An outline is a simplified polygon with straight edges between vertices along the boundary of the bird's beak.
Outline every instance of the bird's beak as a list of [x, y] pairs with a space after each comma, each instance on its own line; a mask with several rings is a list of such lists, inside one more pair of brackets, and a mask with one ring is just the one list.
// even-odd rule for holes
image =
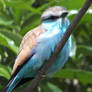
[[62, 18], [65, 18], [67, 16], [68, 12], [66, 11], [64, 11], [61, 15]]

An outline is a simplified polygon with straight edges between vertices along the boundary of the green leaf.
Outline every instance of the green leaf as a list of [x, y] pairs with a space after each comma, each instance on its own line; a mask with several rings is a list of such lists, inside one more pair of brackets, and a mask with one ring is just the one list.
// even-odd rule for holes
[[[6, 0], [5, 2], [6, 6], [14, 8], [22, 9], [26, 10], [30, 10], [30, 11], [39, 13], [39, 11], [36, 11], [38, 10], [32, 7], [29, 6], [35, 1], [33, 0], [24, 1], [22, 0], [23, 1], [19, 0], [20, 1], [16, 0], [17, 1], [13, 0], [12, 1]], [[16, 8], [16, 6], [17, 6], [17, 7]]]
[[0, 83], [0, 89], [4, 88], [3, 87], [2, 83], [1, 85]]
[[[92, 9], [89, 9], [87, 13], [83, 16], [81, 22], [80, 20], [80, 24], [84, 25], [83, 24], [84, 22], [87, 23], [85, 22], [91, 23], [92, 21], [91, 17], [92, 15], [92, 11], [91, 13]], [[74, 10], [70, 10], [68, 15], [70, 20], [72, 21], [76, 14], [77, 15], [79, 11], [80, 10], [76, 9]]]
[[40, 92], [62, 92], [62, 90], [58, 87], [50, 82], [49, 82], [45, 80], [44, 80], [40, 82], [40, 87], [38, 87], [42, 89], [40, 90], [38, 91]]
[[64, 0], [55, 0], [55, 5], [65, 6], [66, 8], [70, 10], [71, 9], [77, 9], [81, 8], [85, 1], [85, 0], [80, 1], [82, 0], [66, 0], [68, 1]]
[[[3, 29], [6, 28], [8, 29], [9, 28], [17, 30], [20, 30], [20, 25], [19, 27], [16, 23], [14, 26], [14, 20], [8, 20], [10, 19], [5, 16], [1, 15], [0, 18], [0, 25]], [[2, 18], [2, 16], [3, 16], [3, 17]]]
[[18, 52], [18, 48], [15, 44], [15, 42], [11, 39], [7, 37], [1, 33], [0, 34], [0, 44], [1, 44], [7, 47], [13, 51], [13, 52], [17, 54]]
[[7, 31], [2, 30], [4, 31], [0, 31], [0, 33], [9, 38], [10, 39], [12, 39], [14, 41], [15, 45], [19, 47], [20, 44], [22, 39], [22, 36], [17, 33], [13, 32]]
[[36, 14], [32, 16], [32, 19], [29, 19], [26, 23], [26, 20], [24, 25], [22, 25], [23, 27], [20, 32], [21, 35], [23, 35], [31, 29], [32, 29], [38, 25], [39, 25], [41, 20], [40, 21], [40, 16], [37, 14]]
[[10, 67], [4, 66], [5, 65], [0, 65], [0, 76], [5, 78], [8, 79], [10, 78], [10, 74], [11, 72]]
[[72, 69], [64, 69], [59, 71], [53, 76], [56, 78], [67, 78], [72, 79], [76, 78], [81, 82], [84, 84], [92, 83], [92, 72], [82, 70]]
[[59, 88], [55, 85], [49, 82], [47, 83], [48, 89], [49, 87], [52, 91], [53, 92], [62, 92], [60, 88]]
[[77, 54], [83, 53], [83, 54], [88, 56], [92, 56], [92, 47], [91, 46], [79, 45], [77, 47]]
[[75, 39], [73, 35], [71, 36], [72, 40], [72, 41], [70, 53], [70, 57], [73, 57], [71, 58], [75, 57], [76, 53], [76, 47], [77, 47]]
[[1, 25], [5, 26], [9, 26], [13, 24], [13, 21], [8, 21], [1, 18], [0, 19], [0, 25], [3, 26]]

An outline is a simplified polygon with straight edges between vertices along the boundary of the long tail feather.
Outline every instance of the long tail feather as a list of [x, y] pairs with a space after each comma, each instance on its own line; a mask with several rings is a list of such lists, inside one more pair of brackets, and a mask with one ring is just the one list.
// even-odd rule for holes
[[12, 91], [20, 81], [20, 77], [19, 79], [17, 76], [12, 79], [10, 80], [9, 81], [3, 92], [12, 92]]
[[8, 89], [13, 80], [12, 78], [10, 81], [9, 79], [7, 86], [5, 87], [3, 92], [7, 92]]

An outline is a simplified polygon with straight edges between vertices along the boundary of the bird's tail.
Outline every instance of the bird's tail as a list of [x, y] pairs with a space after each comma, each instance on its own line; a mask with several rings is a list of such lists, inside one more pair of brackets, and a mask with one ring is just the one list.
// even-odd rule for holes
[[20, 81], [20, 77], [19, 79], [16, 75], [14, 78], [10, 79], [8, 83], [3, 92], [12, 92], [12, 91]]

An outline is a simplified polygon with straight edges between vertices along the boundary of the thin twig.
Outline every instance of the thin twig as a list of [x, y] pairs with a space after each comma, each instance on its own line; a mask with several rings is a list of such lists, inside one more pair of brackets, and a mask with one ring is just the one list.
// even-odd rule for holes
[[40, 81], [40, 80], [42, 77], [42, 75], [44, 75], [53, 62], [54, 60], [55, 62], [55, 60], [64, 46], [66, 42], [74, 30], [76, 26], [77, 26], [80, 21], [80, 20], [84, 15], [90, 6], [92, 2], [92, 0], [86, 0], [85, 4], [83, 6], [80, 10], [78, 14], [74, 19], [68, 28], [66, 32], [63, 37], [59, 43], [56, 47], [54, 52], [50, 58], [50, 59], [46, 61], [46, 62], [41, 69], [34, 79], [32, 81], [30, 85], [21, 91], [22, 92], [32, 92], [36, 86], [37, 86]]

